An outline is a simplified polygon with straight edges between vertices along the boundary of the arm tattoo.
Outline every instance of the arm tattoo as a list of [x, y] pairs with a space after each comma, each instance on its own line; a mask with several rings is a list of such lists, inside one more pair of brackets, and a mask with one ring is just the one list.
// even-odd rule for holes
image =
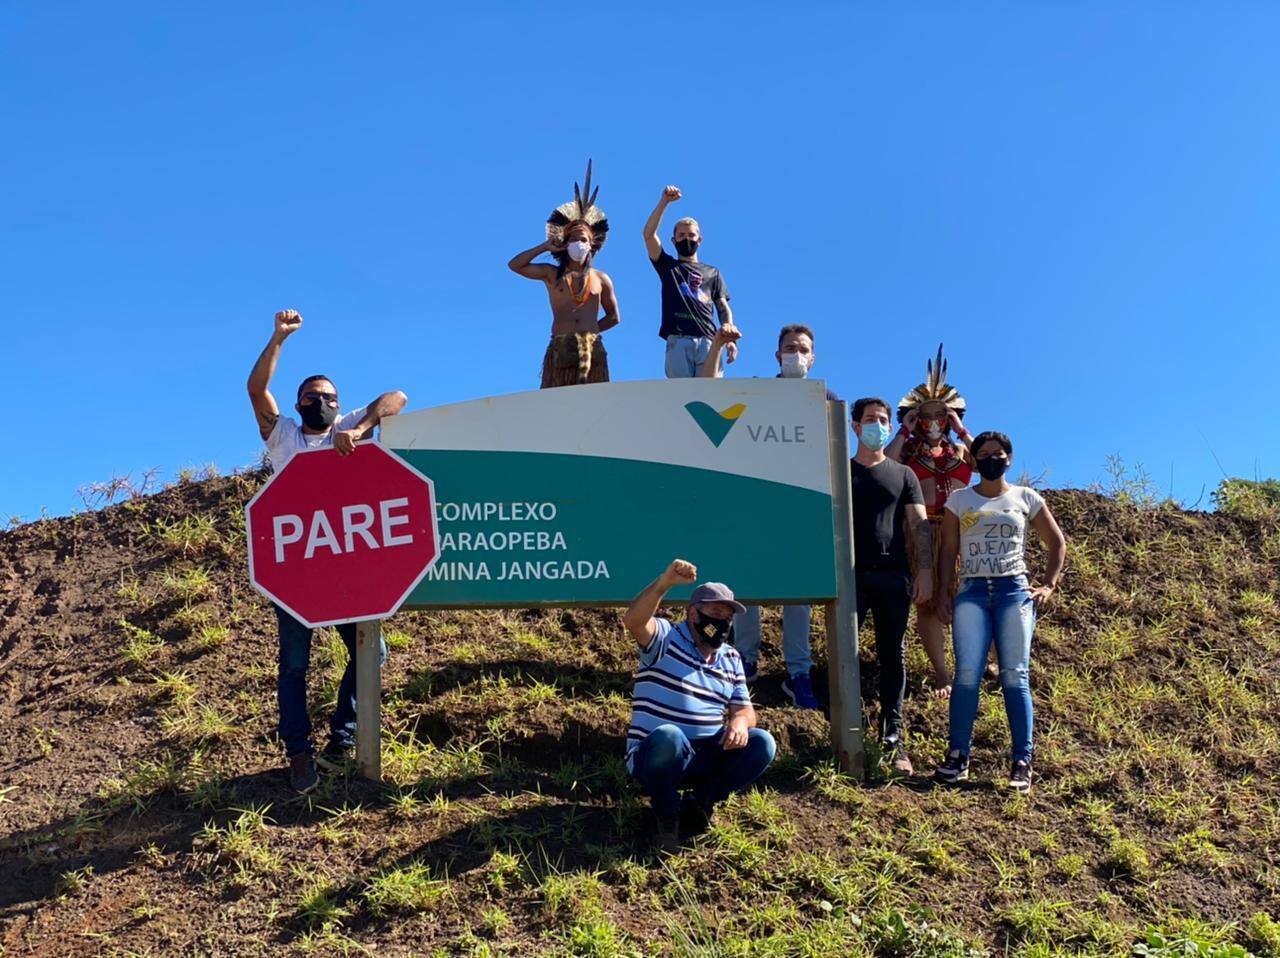
[[912, 536], [916, 563], [914, 573], [918, 575], [922, 571], [932, 571], [933, 559], [933, 543], [931, 523], [927, 519], [923, 520], [912, 516], [908, 521], [909, 530]]
[[270, 435], [279, 419], [279, 414], [274, 412], [267, 412], [259, 415], [260, 427], [260, 433], [265, 440]]

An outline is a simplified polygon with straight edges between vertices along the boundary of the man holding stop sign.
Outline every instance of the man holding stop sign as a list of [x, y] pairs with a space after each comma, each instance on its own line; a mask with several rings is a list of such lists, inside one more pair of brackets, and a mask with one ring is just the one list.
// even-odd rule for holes
[[[269, 388], [284, 341], [302, 326], [302, 317], [293, 309], [275, 313], [275, 329], [254, 366], [246, 385], [274, 473], [279, 473], [296, 453], [333, 446], [339, 456], [351, 456], [360, 440], [368, 438], [382, 419], [399, 413], [408, 401], [401, 391], [386, 392], [370, 404], [340, 416], [337, 388], [327, 376], [309, 376], [298, 386], [295, 408], [302, 423], [281, 414]], [[279, 625], [279, 667], [278, 676], [279, 734], [288, 755], [290, 785], [299, 792], [309, 792], [318, 782], [307, 704], [306, 680], [313, 630], [273, 601]], [[356, 623], [350, 622], [336, 627], [350, 656], [340, 684], [328, 742], [320, 757], [321, 763], [331, 768], [345, 759], [353, 746], [356, 722]], [[317, 579], [316, 590], [330, 589], [332, 584]], [[401, 521], [390, 513], [382, 517], [383, 524]], [[356, 525], [357, 533], [370, 524]]]

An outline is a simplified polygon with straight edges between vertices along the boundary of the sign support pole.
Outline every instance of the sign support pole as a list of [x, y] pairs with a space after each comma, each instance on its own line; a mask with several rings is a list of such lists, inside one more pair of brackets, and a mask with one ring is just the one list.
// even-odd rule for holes
[[851, 497], [848, 404], [843, 402], [827, 402], [835, 554], [838, 598], [825, 606], [832, 748], [842, 772], [863, 780], [865, 776], [863, 713], [861, 691]]
[[361, 775], [378, 783], [382, 781], [380, 744], [381, 732], [381, 620], [374, 619], [357, 622], [356, 655], [356, 700], [357, 704], [356, 755]]

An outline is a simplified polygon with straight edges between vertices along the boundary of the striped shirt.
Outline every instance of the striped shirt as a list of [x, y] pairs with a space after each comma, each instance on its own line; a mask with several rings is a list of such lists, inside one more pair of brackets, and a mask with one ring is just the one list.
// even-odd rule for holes
[[711, 663], [706, 662], [691, 637], [688, 624], [684, 622], [676, 626], [666, 619], [656, 618], [656, 634], [648, 648], [640, 652], [640, 663], [635, 678], [630, 725], [627, 734], [627, 767], [631, 770], [635, 751], [649, 732], [664, 724], [676, 725], [690, 740], [717, 737], [722, 733], [727, 707], [751, 705], [741, 658], [732, 645], [719, 646]]

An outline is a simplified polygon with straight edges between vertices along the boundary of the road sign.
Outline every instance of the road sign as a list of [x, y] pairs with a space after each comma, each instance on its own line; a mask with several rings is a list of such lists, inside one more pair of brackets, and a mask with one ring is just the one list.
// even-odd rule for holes
[[433, 481], [393, 453], [373, 442], [364, 442], [348, 457], [340, 457], [332, 447], [296, 453], [279, 473], [272, 477], [245, 507], [251, 583], [260, 591], [310, 628], [386, 617], [395, 612], [439, 557]]

